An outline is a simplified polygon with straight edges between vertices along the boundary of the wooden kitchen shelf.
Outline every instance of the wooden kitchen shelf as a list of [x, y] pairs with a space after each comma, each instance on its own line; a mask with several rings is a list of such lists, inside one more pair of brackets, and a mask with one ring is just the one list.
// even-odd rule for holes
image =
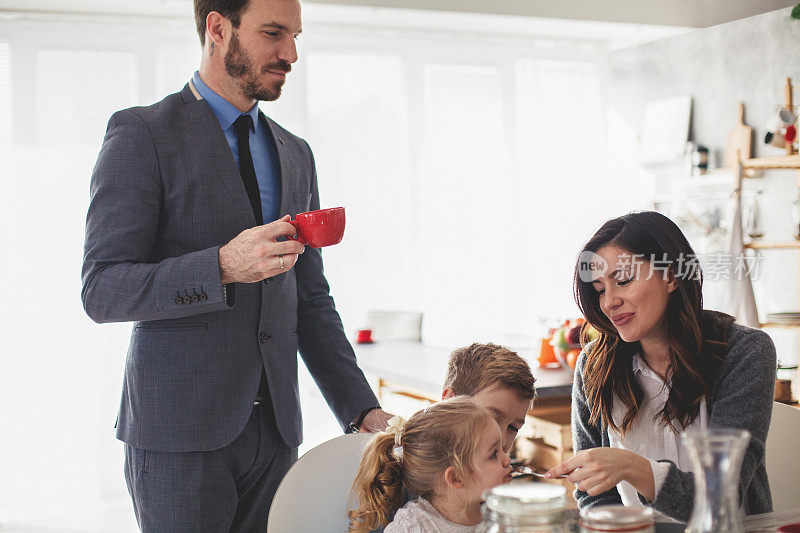
[[776, 328], [795, 329], [800, 328], [800, 324], [787, 324], [771, 322], [760, 323], [760, 328]]
[[[739, 219], [733, 222], [741, 226], [741, 201], [743, 186], [743, 178], [763, 177], [764, 171], [777, 170], [793, 170], [797, 186], [800, 191], [800, 157], [792, 142], [785, 147], [785, 155], [755, 158], [740, 158], [741, 151], [737, 153], [735, 169], [736, 169], [736, 182], [735, 196], [738, 206]], [[800, 250], [800, 240], [792, 241], [785, 241], [761, 242], [757, 241], [746, 244], [745, 248], [756, 250]], [[773, 329], [782, 329], [786, 332], [791, 331], [793, 337], [800, 333], [800, 325], [766, 321], [760, 324], [760, 328]], [[785, 97], [785, 107], [794, 111], [793, 87], [790, 78], [787, 78], [784, 89]], [[794, 380], [800, 380], [800, 370], [795, 370]]]
[[800, 241], [780, 242], [765, 242], [756, 241], [749, 243], [745, 244], [744, 247], [750, 249], [800, 249]]
[[800, 170], [800, 155], [794, 154], [796, 155], [786, 155], [747, 159], [742, 162], [742, 167], [746, 170], [758, 170], [781, 169], [793, 169]]

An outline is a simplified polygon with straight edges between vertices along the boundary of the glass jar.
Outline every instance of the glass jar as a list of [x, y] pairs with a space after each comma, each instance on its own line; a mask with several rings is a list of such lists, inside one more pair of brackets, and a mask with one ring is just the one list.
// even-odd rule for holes
[[797, 386], [796, 382], [798, 377], [798, 364], [784, 364], [778, 359], [776, 378], [776, 385], [774, 397], [774, 401], [789, 403], [793, 402], [793, 397], [797, 396]]
[[605, 505], [582, 510], [580, 520], [580, 533], [587, 533], [606, 532], [655, 533], [653, 510], [647, 507], [627, 507], [620, 505]]
[[709, 151], [707, 147], [695, 144], [694, 144], [690, 155], [692, 168], [692, 175], [698, 175], [707, 173], [709, 165]]
[[761, 223], [760, 206], [760, 190], [751, 198], [744, 219], [744, 232], [753, 240], [757, 240], [763, 237], [764, 234]]
[[484, 493], [483, 520], [477, 529], [477, 533], [569, 533], [568, 519], [565, 515], [566, 497], [566, 489], [562, 486], [539, 482], [529, 482], [498, 486]]

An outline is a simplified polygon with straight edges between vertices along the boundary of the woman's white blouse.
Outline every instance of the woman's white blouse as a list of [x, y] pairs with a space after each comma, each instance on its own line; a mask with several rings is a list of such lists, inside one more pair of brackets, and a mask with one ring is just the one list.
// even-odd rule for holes
[[[668, 426], [663, 426], [658, 415], [668, 398], [670, 385], [648, 367], [638, 354], [633, 356], [633, 370], [635, 378], [644, 392], [643, 404], [636, 417], [632, 427], [623, 437], [618, 431], [608, 428], [608, 435], [611, 447], [633, 451], [649, 460], [653, 471], [656, 498], [664, 483], [669, 469], [669, 463], [657, 463], [658, 460], [668, 459], [674, 462], [681, 471], [689, 472], [693, 470], [687, 450], [683, 447], [679, 429], [676, 433]], [[625, 506], [641, 506], [637, 491], [630, 483], [623, 481], [616, 486]], [[708, 428], [708, 414], [705, 397], [701, 402], [699, 413], [695, 420], [684, 430], [688, 434]], [[621, 425], [626, 409], [620, 400], [615, 400], [612, 410], [612, 415], [617, 426]]]

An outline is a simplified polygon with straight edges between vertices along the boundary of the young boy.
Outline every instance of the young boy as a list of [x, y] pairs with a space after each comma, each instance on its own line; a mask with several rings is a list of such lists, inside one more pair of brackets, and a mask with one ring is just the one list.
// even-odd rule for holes
[[462, 395], [470, 396], [482, 407], [486, 408], [493, 413], [504, 434], [505, 440], [503, 444], [504, 451], [508, 452], [522, 425], [536, 395], [534, 378], [527, 362], [515, 352], [501, 346], [489, 343], [484, 344], [474, 343], [469, 346], [457, 349], [451, 353], [441, 399]]

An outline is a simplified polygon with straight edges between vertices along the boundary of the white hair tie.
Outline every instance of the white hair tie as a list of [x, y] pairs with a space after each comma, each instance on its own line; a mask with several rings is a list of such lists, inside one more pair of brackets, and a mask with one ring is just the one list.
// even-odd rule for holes
[[399, 416], [395, 416], [389, 419], [387, 424], [386, 433], [395, 435], [394, 437], [396, 448], [401, 448], [401, 456], [402, 454], [402, 447], [401, 440], [402, 434], [406, 420]]

